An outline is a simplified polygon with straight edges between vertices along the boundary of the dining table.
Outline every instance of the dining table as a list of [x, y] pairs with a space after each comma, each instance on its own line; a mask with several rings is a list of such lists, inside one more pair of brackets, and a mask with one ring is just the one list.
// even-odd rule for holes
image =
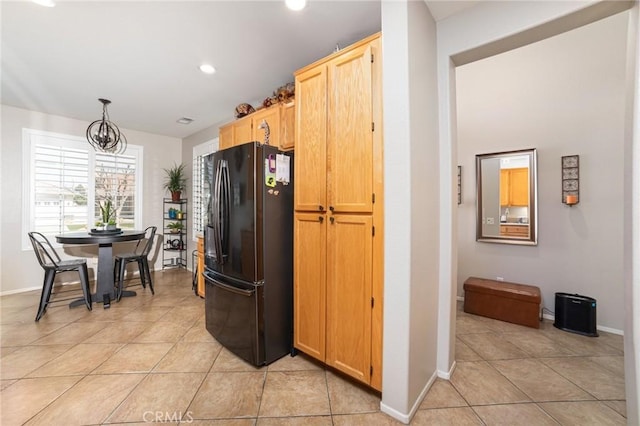
[[[113, 247], [113, 243], [117, 243], [140, 240], [145, 237], [145, 230], [121, 230], [123, 231], [106, 232], [77, 232], [60, 234], [55, 236], [57, 242], [62, 244], [77, 245], [98, 245], [98, 258], [96, 292], [91, 294], [92, 301], [98, 303], [103, 303], [105, 308], [109, 308], [111, 300], [115, 300]], [[123, 291], [122, 297], [130, 297], [136, 295], [136, 291]], [[70, 306], [80, 305], [84, 303], [84, 299], [80, 299], [72, 302]]]

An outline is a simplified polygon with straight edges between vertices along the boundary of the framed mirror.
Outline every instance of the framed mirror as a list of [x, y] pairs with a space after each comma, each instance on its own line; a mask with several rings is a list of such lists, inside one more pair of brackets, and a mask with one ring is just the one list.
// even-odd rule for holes
[[537, 156], [535, 148], [522, 150], [476, 155], [477, 206], [476, 219], [476, 240], [480, 242], [487, 242], [524, 245], [537, 245]]

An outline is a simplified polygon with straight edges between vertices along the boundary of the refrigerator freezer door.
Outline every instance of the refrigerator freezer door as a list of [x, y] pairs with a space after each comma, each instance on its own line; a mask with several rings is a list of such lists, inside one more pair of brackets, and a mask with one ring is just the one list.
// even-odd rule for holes
[[263, 286], [259, 284], [251, 284], [227, 281], [220, 277], [210, 273], [205, 273], [206, 290], [205, 295], [205, 308], [206, 327], [212, 336], [227, 349], [253, 365], [259, 366], [264, 364], [264, 344], [259, 333], [261, 326], [260, 304]]

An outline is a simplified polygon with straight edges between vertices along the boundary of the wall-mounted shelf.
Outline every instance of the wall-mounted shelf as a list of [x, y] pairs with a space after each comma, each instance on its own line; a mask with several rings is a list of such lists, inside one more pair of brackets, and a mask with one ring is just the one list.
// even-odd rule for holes
[[570, 206], [577, 204], [579, 201], [580, 196], [579, 185], [579, 155], [570, 155], [568, 156], [563, 156], [561, 160], [562, 172], [562, 202]]

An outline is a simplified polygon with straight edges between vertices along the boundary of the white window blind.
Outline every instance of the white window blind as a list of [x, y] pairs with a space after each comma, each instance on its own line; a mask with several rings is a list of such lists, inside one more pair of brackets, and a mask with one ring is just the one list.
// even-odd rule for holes
[[135, 225], [136, 187], [136, 157], [132, 155], [115, 155], [103, 153], [96, 153], [95, 170], [95, 198], [97, 202], [95, 205], [94, 217], [97, 221], [100, 216], [100, 211], [98, 204], [110, 199], [115, 210], [119, 228], [126, 229], [134, 229]]
[[35, 231], [43, 233], [53, 241], [53, 237], [58, 234], [92, 229], [100, 215], [98, 203], [109, 198], [115, 204], [118, 226], [127, 229], [139, 229], [141, 225], [142, 157], [142, 147], [129, 144], [125, 154], [119, 156], [97, 152], [82, 138], [28, 129], [23, 129], [23, 138], [23, 249], [31, 248], [27, 235], [28, 232]]
[[36, 143], [34, 150], [34, 202], [33, 206], [34, 230], [42, 233], [51, 235], [61, 233], [67, 229], [74, 230], [85, 230], [88, 221], [87, 202], [89, 184], [88, 180], [89, 160], [88, 151], [61, 146], [50, 146]]
[[192, 227], [192, 234], [195, 241], [198, 234], [202, 234], [206, 223], [206, 214], [208, 194], [204, 194], [208, 187], [205, 186], [205, 180], [204, 157], [209, 154], [214, 152], [217, 148], [218, 144], [218, 138], [196, 146], [193, 149], [193, 175], [192, 180], [193, 184], [192, 193], [193, 200]]

